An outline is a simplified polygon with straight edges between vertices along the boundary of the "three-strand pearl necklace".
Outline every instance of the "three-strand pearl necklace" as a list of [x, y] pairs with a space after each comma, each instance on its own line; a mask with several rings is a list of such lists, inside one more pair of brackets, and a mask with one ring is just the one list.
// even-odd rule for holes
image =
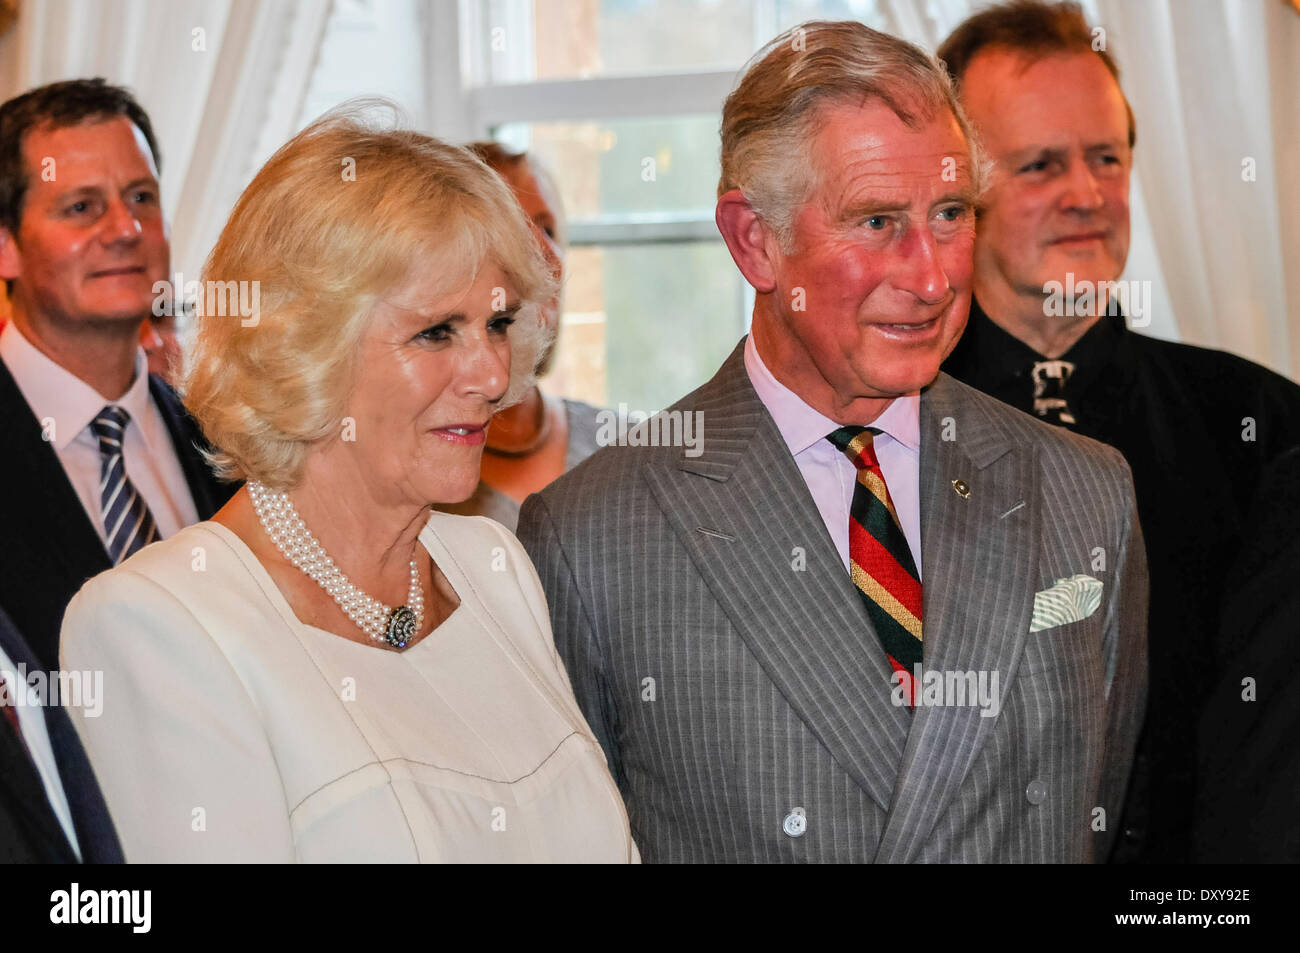
[[280, 551], [290, 562], [324, 589], [356, 625], [370, 638], [397, 648], [404, 648], [419, 631], [423, 620], [423, 595], [416, 560], [410, 561], [410, 583], [407, 605], [391, 608], [363, 592], [350, 582], [307, 528], [285, 492], [270, 489], [260, 482], [250, 481], [248, 485], [250, 496], [262, 526]]

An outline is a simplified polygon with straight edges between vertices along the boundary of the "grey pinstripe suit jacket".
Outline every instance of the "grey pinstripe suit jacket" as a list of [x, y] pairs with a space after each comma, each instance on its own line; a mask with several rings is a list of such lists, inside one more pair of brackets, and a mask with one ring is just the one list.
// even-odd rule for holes
[[[555, 636], [578, 699], [625, 797], [635, 839], [646, 861], [1084, 862], [1103, 857], [1115, 828], [1145, 699], [1146, 562], [1127, 464], [1114, 449], [1044, 424], [942, 374], [922, 395], [920, 480], [925, 664], [930, 670], [998, 672], [1002, 710], [989, 718], [973, 706], [903, 708], [892, 703], [889, 664], [793, 459], [743, 370], [743, 341], [712, 380], [671, 408], [703, 412], [703, 454], [688, 458], [681, 447], [607, 447], [524, 504], [518, 531], [547, 591]], [[1090, 617], [1055, 628], [1029, 632], [1035, 593], [1079, 572], [1104, 582], [1101, 605]], [[805, 833], [790, 837], [782, 822], [797, 807], [807, 815]], [[967, 499], [951, 487], [957, 478], [970, 485]]]

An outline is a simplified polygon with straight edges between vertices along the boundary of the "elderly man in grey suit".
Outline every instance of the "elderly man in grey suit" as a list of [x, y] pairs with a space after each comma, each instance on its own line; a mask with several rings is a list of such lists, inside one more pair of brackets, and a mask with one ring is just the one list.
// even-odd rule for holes
[[[548, 593], [554, 632], [576, 692], [625, 796], [636, 841], [647, 861], [1086, 862], [1105, 856], [1123, 794], [1145, 695], [1146, 562], [1128, 468], [1117, 451], [1039, 422], [938, 372], [967, 321], [981, 159], [948, 79], [935, 60], [901, 40], [847, 22], [806, 24], [778, 38], [757, 56], [724, 106], [717, 223], [739, 268], [756, 291], [752, 329], [710, 382], [526, 502], [518, 529]], [[684, 413], [704, 429], [689, 447], [663, 445]]]

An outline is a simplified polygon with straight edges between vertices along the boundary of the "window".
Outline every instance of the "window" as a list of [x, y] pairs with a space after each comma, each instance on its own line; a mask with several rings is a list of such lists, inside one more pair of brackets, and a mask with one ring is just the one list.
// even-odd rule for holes
[[555, 368], [547, 382], [549, 390], [599, 404], [648, 411], [662, 408], [708, 379], [746, 331], [754, 295], [732, 262], [712, 220], [718, 182], [720, 108], [742, 65], [765, 43], [788, 26], [816, 17], [878, 19], [875, 0], [461, 0], [457, 10], [459, 77], [465, 91], [462, 116], [468, 138], [494, 138], [538, 156], [556, 177], [569, 223], [563, 315]]
[[577, 122], [508, 123], [495, 127], [496, 138], [539, 156], [554, 172], [570, 224], [561, 335], [549, 388], [602, 406], [626, 402], [632, 409], [659, 410], [707, 379], [746, 329], [746, 286], [715, 230], [712, 212], [718, 174], [716, 115], [675, 116]]
[[455, 143], [492, 137], [535, 154], [551, 169], [563, 196], [569, 240], [560, 344], [547, 389], [598, 404], [647, 411], [660, 409], [708, 379], [747, 328], [754, 295], [732, 262], [712, 220], [718, 176], [718, 128], [722, 103], [747, 59], [782, 30], [812, 18], [854, 18], [929, 46], [969, 10], [967, 0], [335, 0], [303, 104], [300, 124], [357, 93], [376, 93], [397, 100], [417, 126]]

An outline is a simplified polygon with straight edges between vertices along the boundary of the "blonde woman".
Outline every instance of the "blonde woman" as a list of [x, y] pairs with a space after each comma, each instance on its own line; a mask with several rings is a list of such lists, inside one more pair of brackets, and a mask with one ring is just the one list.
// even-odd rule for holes
[[70, 605], [61, 636], [66, 667], [104, 671], [104, 714], [78, 722], [130, 861], [635, 861], [624, 808], [552, 644], [546, 604], [535, 572], [514, 537], [490, 520], [431, 512], [431, 505], [465, 499], [476, 487], [487, 422], [495, 410], [525, 393], [547, 336], [538, 308], [554, 294], [553, 279], [508, 188], [468, 153], [417, 134], [371, 127], [342, 113], [317, 122], [280, 149], [242, 195], [205, 268], [205, 281], [257, 281], [261, 313], [251, 317], [201, 316], [185, 387], [188, 405], [219, 451], [213, 459], [223, 473], [248, 482], [215, 517], [151, 547], [87, 584]]

